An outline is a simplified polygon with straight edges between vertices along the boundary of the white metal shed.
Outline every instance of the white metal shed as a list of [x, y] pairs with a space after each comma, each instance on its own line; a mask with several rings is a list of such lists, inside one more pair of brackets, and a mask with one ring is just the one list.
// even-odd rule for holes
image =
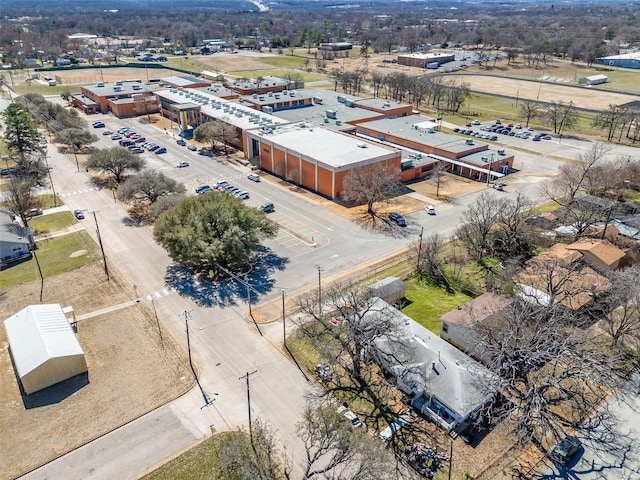
[[31, 305], [5, 320], [4, 323], [15, 368], [20, 379], [25, 392], [30, 394], [87, 371], [87, 366], [84, 353], [60, 305], [56, 304], [46, 304], [44, 305]]

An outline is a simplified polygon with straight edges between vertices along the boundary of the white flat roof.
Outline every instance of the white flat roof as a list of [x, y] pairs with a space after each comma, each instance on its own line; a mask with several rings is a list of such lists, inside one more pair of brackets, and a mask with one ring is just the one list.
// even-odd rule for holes
[[83, 355], [84, 353], [70, 325], [68, 320], [59, 304], [46, 304], [42, 305], [30, 305], [4, 321], [5, 327], [16, 369], [21, 378], [29, 373], [50, 359], [79, 355]]
[[272, 124], [276, 125], [288, 123], [288, 121], [240, 104], [232, 100], [228, 100], [212, 95], [201, 89], [182, 89], [173, 88], [154, 92], [155, 94], [177, 104], [192, 103], [199, 105], [202, 113], [208, 117], [222, 120], [243, 130], [254, 128], [267, 124]]
[[262, 135], [266, 139], [290, 151], [298, 153], [302, 158], [313, 159], [336, 169], [347, 166], [352, 166], [358, 164], [365, 164], [371, 161], [378, 160], [382, 157], [392, 158], [399, 155], [398, 149], [392, 148], [357, 137], [321, 127], [310, 123], [299, 122], [279, 127], [272, 133], [250, 132], [256, 135]]

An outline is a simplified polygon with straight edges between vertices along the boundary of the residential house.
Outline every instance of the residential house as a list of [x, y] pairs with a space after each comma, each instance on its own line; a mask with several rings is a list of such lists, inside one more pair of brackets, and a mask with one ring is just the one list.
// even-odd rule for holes
[[376, 315], [389, 315], [398, 323], [399, 337], [388, 335], [376, 339], [376, 356], [382, 368], [395, 379], [399, 389], [412, 396], [412, 407], [448, 431], [461, 431], [478, 417], [491, 402], [500, 388], [500, 379], [485, 367], [379, 298], [374, 298], [372, 308], [364, 315], [364, 319]]
[[404, 298], [407, 287], [406, 283], [397, 277], [388, 277], [377, 282], [369, 287], [370, 296], [374, 297], [378, 297], [389, 303], [394, 303]]
[[474, 329], [474, 324], [493, 325], [499, 325], [504, 322], [503, 316], [500, 312], [511, 304], [513, 300], [508, 297], [489, 292], [483, 294], [464, 305], [460, 305], [457, 309], [444, 313], [440, 319], [440, 337], [482, 363], [487, 363], [491, 360], [485, 352], [481, 339]]
[[605, 273], [619, 268], [624, 265], [623, 260], [626, 256], [625, 252], [607, 241], [587, 238], [585, 238], [568, 245], [567, 249], [576, 251], [582, 254], [581, 260], [600, 272]]
[[595, 297], [607, 291], [611, 286], [610, 281], [582, 261], [584, 256], [579, 250], [569, 248], [564, 244], [556, 244], [528, 261], [524, 270], [516, 275], [514, 279], [519, 288], [518, 296], [527, 301], [546, 306], [556, 302], [576, 312], [591, 303]]
[[23, 227], [16, 221], [13, 215], [0, 210], [0, 262], [5, 263], [18, 258], [32, 254], [30, 250], [34, 247], [33, 230], [29, 227]]

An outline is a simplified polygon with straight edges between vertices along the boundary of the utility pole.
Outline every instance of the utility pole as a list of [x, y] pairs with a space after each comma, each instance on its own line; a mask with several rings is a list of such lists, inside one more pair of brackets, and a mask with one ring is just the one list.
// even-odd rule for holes
[[186, 331], [187, 343], [188, 354], [189, 364], [191, 369], [195, 376], [195, 370], [192, 362], [192, 358], [190, 345], [189, 324], [188, 322], [189, 318], [191, 312], [185, 310], [183, 313], [185, 320]]
[[54, 187], [54, 186], [51, 175], [51, 169], [48, 164], [47, 158], [46, 154], [44, 157], [45, 163], [47, 170], [53, 195], [54, 208], [55, 207], [57, 206], [56, 193]]
[[422, 247], [424, 226], [421, 226], [421, 229], [419, 237], [419, 248], [417, 258], [417, 268], [419, 274], [421, 271], [421, 263], [420, 265]]
[[251, 443], [253, 446], [252, 423], [251, 413], [250, 396], [250, 381], [249, 379], [250, 375], [255, 374], [258, 370], [251, 371], [253, 372], [248, 372], [244, 375], [238, 378], [241, 379], [246, 378], [247, 398], [248, 414], [249, 430]]
[[286, 326], [285, 305], [285, 291], [281, 289], [282, 303], [282, 313], [283, 333], [283, 346], [287, 347], [286, 346]]
[[110, 281], [110, 277], [109, 275], [106, 257], [101, 237], [97, 220], [96, 211], [93, 211], [94, 220], [96, 225], [97, 236], [99, 243], [100, 248], [102, 253], [104, 265], [104, 268], [107, 279], [107, 281]]
[[35, 250], [35, 244], [34, 247], [32, 251], [33, 256], [36, 263], [39, 274], [41, 279], [40, 298], [40, 303], [42, 303], [43, 297], [44, 280], [43, 275]]
[[323, 270], [321, 266], [319, 265], [314, 266], [317, 268], [318, 272], [318, 300], [319, 310], [320, 316], [322, 313], [322, 299], [321, 278], [321, 273]]

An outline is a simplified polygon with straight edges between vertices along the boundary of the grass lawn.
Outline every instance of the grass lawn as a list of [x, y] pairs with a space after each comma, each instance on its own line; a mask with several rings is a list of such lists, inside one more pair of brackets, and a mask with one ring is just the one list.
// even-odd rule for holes
[[18, 84], [12, 87], [16, 92], [21, 95], [29, 93], [36, 93], [45, 96], [58, 96], [65, 91], [69, 91], [74, 94], [76, 93], [80, 93], [81, 89], [81, 85], [58, 85], [54, 86], [42, 85], [35, 82], [32, 82], [31, 86], [25, 83]]
[[62, 206], [64, 203], [58, 195], [55, 196], [55, 200], [53, 194], [45, 194], [37, 196], [41, 202], [41, 208], [45, 209]]
[[33, 228], [36, 235], [47, 233], [51, 231], [61, 229], [77, 223], [77, 221], [73, 213], [66, 211], [35, 217], [29, 221], [29, 226]]
[[257, 58], [258, 61], [274, 67], [286, 69], [297, 69], [302, 68], [305, 59], [296, 56], [286, 55], [278, 55], [277, 57], [263, 58]]
[[445, 289], [418, 280], [416, 276], [405, 281], [408, 286], [405, 296], [409, 303], [402, 310], [403, 313], [433, 332], [438, 335], [440, 331], [440, 319], [441, 315], [462, 305], [471, 300], [471, 297], [462, 293], [448, 294]]
[[216, 435], [191, 448], [181, 455], [158, 468], [158, 469], [143, 477], [142, 480], [172, 480], [176, 479], [187, 480], [196, 480], [212, 478], [225, 478], [224, 472], [220, 471], [218, 464], [220, 446], [236, 435], [243, 435], [243, 433], [237, 432], [225, 432]]
[[[85, 231], [74, 233], [37, 242], [36, 254], [45, 278], [69, 271], [91, 262], [99, 259], [98, 248], [94, 241]], [[0, 276], [0, 289], [39, 279], [39, 275], [35, 258], [4, 270]], [[71, 256], [74, 252], [78, 256]]]

